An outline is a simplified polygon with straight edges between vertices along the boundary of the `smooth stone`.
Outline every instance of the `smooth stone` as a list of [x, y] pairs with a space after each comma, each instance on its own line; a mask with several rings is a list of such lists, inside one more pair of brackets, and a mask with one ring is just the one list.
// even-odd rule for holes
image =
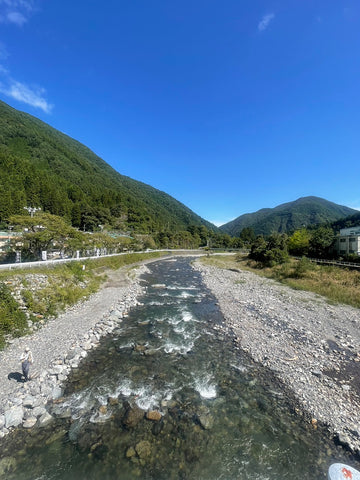
[[32, 414], [37, 417], [39, 417], [45, 414], [46, 412], [46, 408], [43, 406], [38, 406], [33, 409]]
[[33, 427], [36, 423], [37, 422], [37, 418], [35, 417], [28, 417], [23, 423], [23, 427], [27, 429], [29, 429]]
[[51, 394], [51, 398], [55, 400], [61, 398], [63, 395], [63, 389], [59, 386], [55, 386], [52, 391]]
[[156, 421], [160, 421], [162, 417], [161, 413], [159, 411], [153, 410], [155, 411], [148, 411], [146, 414], [146, 418], [149, 420]]
[[15, 427], [21, 424], [23, 419], [24, 412], [22, 407], [20, 406], [16, 406], [14, 407], [13, 407], [9, 410], [5, 412], [5, 424], [6, 428], [13, 427]]
[[36, 402], [36, 398], [33, 396], [27, 395], [23, 400], [23, 406], [27, 408], [34, 408]]
[[45, 412], [39, 419], [39, 425], [40, 427], [44, 427], [46, 426], [54, 420], [54, 417], [47, 412]]

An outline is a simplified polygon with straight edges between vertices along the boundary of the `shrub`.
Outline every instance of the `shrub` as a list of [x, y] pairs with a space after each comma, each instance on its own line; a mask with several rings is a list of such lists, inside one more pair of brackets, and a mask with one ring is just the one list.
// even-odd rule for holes
[[296, 264], [295, 268], [292, 275], [293, 278], [303, 278], [306, 274], [308, 272], [314, 269], [314, 265], [312, 263], [308, 258], [304, 257], [302, 257]]
[[0, 347], [3, 347], [5, 343], [5, 336], [10, 334], [13, 336], [19, 336], [24, 333], [27, 327], [27, 320], [26, 316], [19, 308], [19, 306], [11, 294], [9, 287], [5, 283], [0, 283]]

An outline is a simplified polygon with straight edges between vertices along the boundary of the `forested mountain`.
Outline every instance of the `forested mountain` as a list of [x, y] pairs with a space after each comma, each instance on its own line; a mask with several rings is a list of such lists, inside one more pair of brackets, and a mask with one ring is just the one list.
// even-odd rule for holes
[[164, 192], [120, 174], [85, 146], [30, 115], [16, 110], [0, 101], [0, 224], [5, 224], [10, 215], [24, 213], [24, 206], [41, 207], [43, 211], [67, 218], [73, 226], [88, 230], [98, 229], [98, 225], [109, 225], [113, 228], [141, 233], [185, 230], [191, 225], [204, 226], [211, 230], [218, 230], [215, 226], [201, 218], [185, 206]]
[[245, 227], [251, 227], [256, 234], [261, 234], [268, 235], [274, 232], [285, 233], [307, 226], [325, 223], [334, 222], [348, 216], [358, 213], [357, 211], [348, 207], [339, 205], [321, 198], [313, 196], [299, 198], [292, 202], [282, 204], [274, 208], [268, 208], [262, 209], [254, 213], [246, 214], [240, 216], [234, 220], [220, 227], [220, 230], [234, 236], [238, 236]]
[[360, 226], [360, 212], [358, 211], [354, 214], [341, 219], [331, 223], [331, 226], [335, 232], [339, 232], [341, 230], [340, 229]]

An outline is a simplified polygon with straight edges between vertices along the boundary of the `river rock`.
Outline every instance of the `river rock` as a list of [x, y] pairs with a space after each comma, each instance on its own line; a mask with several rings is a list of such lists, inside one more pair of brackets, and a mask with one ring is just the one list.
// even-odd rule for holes
[[5, 424], [6, 428], [13, 427], [15, 427], [21, 424], [23, 419], [24, 412], [22, 407], [20, 406], [15, 406], [5, 412]]
[[65, 366], [61, 365], [54, 365], [53, 368], [49, 369], [49, 374], [52, 375], [58, 375], [62, 373], [66, 368]]
[[27, 429], [31, 428], [36, 424], [37, 420], [37, 418], [35, 417], [28, 417], [23, 423], [23, 427]]
[[4, 415], [0, 415], [0, 429], [2, 429], [5, 425], [5, 417]]
[[152, 430], [151, 430], [153, 435], [158, 435], [162, 431], [164, 426], [164, 422], [161, 420], [162, 421], [155, 422], [153, 423]]
[[46, 412], [39, 418], [38, 423], [40, 427], [44, 427], [46, 426], [54, 420], [54, 417], [47, 412]]
[[35, 407], [32, 412], [33, 416], [39, 417], [46, 413], [46, 408], [42, 405], [38, 405], [40, 406]]
[[134, 446], [133, 448], [132, 446], [128, 448], [126, 452], [126, 456], [127, 458], [131, 458], [135, 456], [136, 454], [136, 450], [135, 452]]
[[68, 359], [66, 360], [71, 360], [80, 355], [82, 350], [80, 347], [77, 347], [69, 351], [66, 358]]
[[142, 459], [149, 457], [151, 454], [151, 446], [150, 442], [146, 441], [142, 441], [135, 445], [135, 450], [138, 456]]
[[146, 418], [149, 420], [156, 421], [156, 422], [161, 420], [162, 418], [162, 416], [160, 412], [155, 410], [153, 411], [148, 411], [146, 414]]
[[24, 397], [23, 401], [23, 405], [24, 407], [32, 409], [35, 405], [36, 399], [35, 397], [31, 395], [28, 395]]
[[203, 414], [198, 417], [201, 426], [206, 430], [208, 430], [212, 428], [214, 423], [214, 418], [209, 414]]
[[56, 385], [53, 389], [50, 395], [50, 397], [54, 400], [61, 398], [63, 395], [63, 389], [58, 385]]
[[144, 417], [145, 413], [144, 410], [143, 410], [136, 406], [132, 407], [129, 407], [126, 412], [125, 415], [124, 419], [124, 423], [127, 427], [132, 428], [136, 426]]

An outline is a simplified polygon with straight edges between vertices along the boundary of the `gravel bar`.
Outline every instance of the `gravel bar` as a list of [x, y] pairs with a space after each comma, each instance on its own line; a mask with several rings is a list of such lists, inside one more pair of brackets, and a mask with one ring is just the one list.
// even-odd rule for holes
[[276, 375], [294, 394], [303, 412], [308, 414], [315, 429], [318, 422], [325, 424], [336, 441], [358, 456], [360, 451], [360, 310], [346, 305], [331, 305], [321, 296], [308, 292], [291, 289], [272, 280], [261, 277], [251, 272], [239, 270], [226, 270], [194, 262], [194, 268], [201, 272], [204, 282], [216, 297], [228, 327], [233, 331], [238, 346], [245, 351], [257, 362], [272, 370]]

